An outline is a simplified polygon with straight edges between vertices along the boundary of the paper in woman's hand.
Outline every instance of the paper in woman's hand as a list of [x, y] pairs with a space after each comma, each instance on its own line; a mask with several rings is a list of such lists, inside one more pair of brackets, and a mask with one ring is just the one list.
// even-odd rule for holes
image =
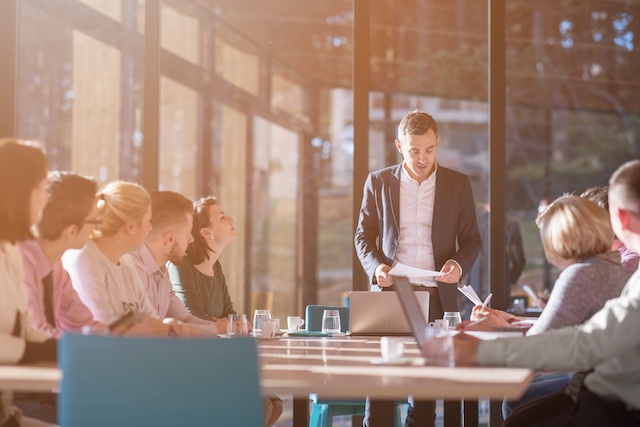
[[421, 269], [409, 266], [399, 263], [390, 270], [388, 274], [398, 276], [410, 277], [415, 278], [434, 277], [438, 277], [443, 275], [443, 273], [436, 271]]
[[482, 305], [482, 301], [471, 286], [467, 285], [457, 289], [464, 295], [472, 302], [476, 305]]

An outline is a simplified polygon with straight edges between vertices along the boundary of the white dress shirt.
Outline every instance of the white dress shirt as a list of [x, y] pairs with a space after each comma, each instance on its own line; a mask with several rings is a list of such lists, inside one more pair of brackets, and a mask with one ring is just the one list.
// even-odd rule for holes
[[[432, 238], [432, 230], [436, 183], [436, 175], [437, 165], [432, 174], [421, 183], [411, 177], [406, 169], [406, 165], [403, 163], [400, 185], [399, 214], [399, 242], [393, 265], [400, 263], [413, 267], [429, 270], [435, 270], [435, 265]], [[435, 288], [437, 282], [432, 278], [409, 278], [411, 283]]]

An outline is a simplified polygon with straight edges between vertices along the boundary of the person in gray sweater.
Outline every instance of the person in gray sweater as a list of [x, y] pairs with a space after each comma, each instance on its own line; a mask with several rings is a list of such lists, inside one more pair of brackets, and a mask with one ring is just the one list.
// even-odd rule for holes
[[[523, 338], [500, 339], [490, 342], [482, 342], [464, 333], [457, 335], [454, 339], [456, 365], [497, 365], [548, 370], [574, 370], [587, 371], [582, 382], [577, 381], [574, 387], [566, 389], [570, 395], [559, 393], [551, 399], [540, 400], [516, 412], [528, 418], [525, 424], [539, 426], [562, 425], [601, 426], [605, 425], [632, 426], [640, 425], [640, 336], [637, 332], [640, 325], [640, 271], [636, 271], [626, 284], [620, 296], [606, 302], [605, 306], [584, 323], [578, 326], [570, 326]], [[609, 212], [613, 230], [625, 246], [637, 253], [640, 249], [640, 160], [633, 160], [622, 165], [613, 175], [610, 181], [609, 200]]]
[[[528, 331], [526, 335], [534, 335], [562, 327], [581, 324], [603, 307], [606, 301], [619, 296], [630, 274], [625, 272], [620, 262], [620, 253], [611, 250], [613, 235], [608, 212], [590, 200], [575, 196], [562, 196], [547, 207], [538, 217], [536, 222], [539, 227], [543, 248], [550, 263], [563, 270], [554, 284], [552, 293], [546, 306], [540, 317]], [[557, 391], [569, 382], [572, 376], [569, 371], [538, 375], [520, 400], [516, 401], [505, 400], [503, 404], [503, 417], [507, 417], [513, 409], [530, 401]], [[507, 325], [516, 317], [511, 314], [488, 308], [475, 307], [472, 320], [485, 315], [490, 319], [486, 322], [498, 326]]]

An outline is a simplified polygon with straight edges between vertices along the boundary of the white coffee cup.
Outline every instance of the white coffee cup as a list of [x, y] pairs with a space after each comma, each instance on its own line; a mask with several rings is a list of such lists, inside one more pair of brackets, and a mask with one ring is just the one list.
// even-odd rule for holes
[[275, 337], [279, 329], [279, 320], [275, 319], [270, 319], [262, 322], [262, 326], [261, 331], [262, 337], [265, 337], [270, 338]]
[[289, 330], [296, 330], [303, 326], [305, 322], [300, 316], [288, 316], [287, 319], [287, 325]]
[[380, 343], [381, 352], [382, 360], [385, 362], [394, 362], [400, 360], [402, 357], [404, 349], [404, 344], [402, 338], [392, 337], [382, 337]]
[[437, 319], [429, 323], [429, 327], [434, 327], [438, 329], [446, 329], [449, 327], [448, 326], [447, 322], [443, 319]]

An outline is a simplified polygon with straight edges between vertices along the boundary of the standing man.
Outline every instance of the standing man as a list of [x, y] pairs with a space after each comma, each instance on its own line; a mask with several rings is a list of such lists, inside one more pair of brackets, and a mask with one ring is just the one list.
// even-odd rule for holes
[[[505, 425], [566, 426], [640, 426], [640, 316], [640, 271], [637, 270], [628, 281], [619, 297], [609, 300], [602, 309], [580, 326], [563, 328], [528, 337], [480, 342], [475, 338], [465, 334], [459, 334], [454, 338], [456, 365], [499, 365], [549, 371], [561, 370], [582, 371], [584, 375], [574, 375], [573, 383], [566, 390], [530, 403], [513, 412], [507, 417]], [[627, 248], [640, 253], [640, 160], [634, 160], [626, 163], [616, 170], [610, 180], [609, 195], [609, 212], [614, 233]]]
[[[370, 173], [365, 183], [362, 205], [354, 240], [359, 259], [372, 284], [386, 290], [394, 290], [389, 270], [398, 263], [427, 270], [438, 270], [444, 273], [437, 282], [431, 278], [409, 278], [415, 290], [430, 292], [429, 320], [441, 319], [445, 311], [459, 311], [457, 285], [462, 277], [470, 270], [480, 251], [482, 243], [478, 228], [472, 191], [468, 176], [436, 164], [436, 154], [439, 142], [438, 125], [431, 115], [421, 111], [413, 111], [401, 119], [395, 144], [404, 159], [402, 163]], [[393, 402], [371, 402], [367, 399], [364, 426], [370, 426], [370, 419], [382, 426], [393, 416]], [[419, 425], [435, 417], [435, 402], [416, 402], [409, 410], [407, 425]]]
[[429, 291], [430, 295], [429, 320], [442, 318], [445, 311], [458, 311], [456, 284], [471, 268], [482, 246], [476, 218], [473, 196], [469, 177], [436, 164], [436, 154], [439, 142], [438, 125], [431, 115], [421, 111], [413, 111], [401, 119], [395, 144], [404, 159], [402, 163], [370, 173], [365, 183], [362, 205], [355, 237], [355, 244], [359, 259], [372, 284], [386, 290], [393, 290], [392, 278], [388, 273], [392, 266], [398, 263], [423, 269], [440, 271], [444, 274], [435, 281], [431, 278], [410, 278], [415, 290]]
[[[193, 203], [183, 196], [177, 193], [168, 191], [159, 191], [151, 195], [152, 202], [151, 206], [152, 212], [151, 224], [152, 228], [142, 249], [135, 252], [130, 253], [135, 264], [141, 281], [145, 287], [148, 298], [154, 308], [157, 312], [160, 319], [171, 318], [181, 322], [187, 326], [201, 329], [212, 335], [217, 333], [216, 323], [198, 318], [190, 314], [174, 292], [168, 274], [165, 264], [169, 261], [177, 265], [181, 264], [188, 245], [194, 240], [191, 231], [193, 223]], [[226, 323], [222, 325], [226, 331]]]

